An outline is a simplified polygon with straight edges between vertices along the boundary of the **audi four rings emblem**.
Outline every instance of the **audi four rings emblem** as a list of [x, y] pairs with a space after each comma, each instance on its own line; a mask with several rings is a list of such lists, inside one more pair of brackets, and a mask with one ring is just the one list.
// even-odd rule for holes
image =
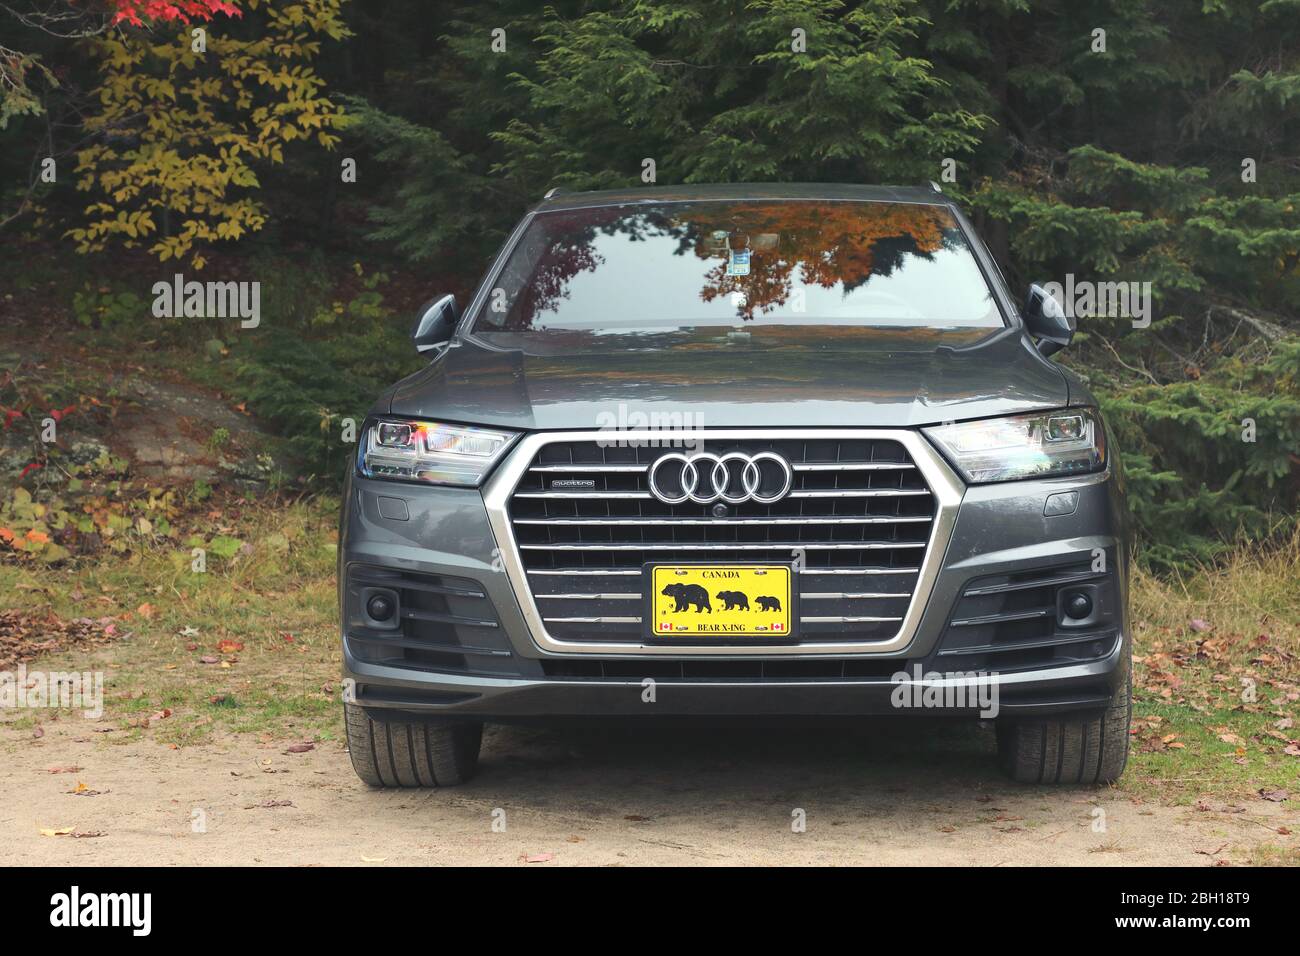
[[[649, 489], [655, 498], [666, 504], [679, 504], [689, 500], [701, 504], [709, 504], [720, 500], [734, 505], [750, 501], [766, 504], [780, 500], [790, 491], [793, 480], [792, 466], [780, 455], [770, 452], [762, 452], [752, 455], [736, 452], [719, 455], [708, 453], [685, 454], [674, 452], [661, 457], [651, 466], [648, 476]], [[779, 479], [774, 490], [764, 493], [765, 477]], [[676, 494], [664, 490], [665, 484], [670, 489], [676, 488]]]

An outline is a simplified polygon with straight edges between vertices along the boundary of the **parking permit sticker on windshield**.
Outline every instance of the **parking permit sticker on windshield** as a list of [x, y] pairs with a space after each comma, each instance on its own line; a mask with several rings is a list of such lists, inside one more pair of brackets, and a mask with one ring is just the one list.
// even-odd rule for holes
[[732, 276], [744, 276], [750, 274], [750, 251], [746, 249], [735, 250], [734, 248], [730, 253], [727, 269], [727, 275]]

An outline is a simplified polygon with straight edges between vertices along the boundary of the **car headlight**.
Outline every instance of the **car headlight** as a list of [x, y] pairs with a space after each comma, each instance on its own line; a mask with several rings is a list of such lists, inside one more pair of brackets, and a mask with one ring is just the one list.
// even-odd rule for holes
[[383, 419], [369, 423], [364, 431], [358, 456], [359, 469], [365, 477], [393, 479], [472, 487], [479, 485], [516, 437], [516, 433], [485, 428], [400, 419]]
[[943, 425], [922, 429], [969, 482], [978, 483], [1086, 473], [1102, 470], [1106, 463], [1104, 428], [1095, 409], [1079, 408], [1042, 413]]

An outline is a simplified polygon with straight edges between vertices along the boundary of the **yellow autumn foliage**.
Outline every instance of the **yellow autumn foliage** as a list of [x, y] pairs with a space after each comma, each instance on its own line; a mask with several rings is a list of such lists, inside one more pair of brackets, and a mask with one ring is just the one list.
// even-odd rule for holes
[[350, 35], [339, 11], [343, 0], [244, 0], [242, 19], [205, 23], [205, 51], [194, 51], [193, 24], [175, 33], [154, 35], [141, 30], [127, 30], [91, 41], [100, 63], [99, 109], [84, 122], [95, 141], [77, 153], [78, 189], [95, 197], [83, 210], [84, 224], [66, 231], [82, 253], [101, 251], [114, 241], [131, 248], [144, 243], [162, 261], [190, 256], [190, 266], [201, 269], [204, 260], [197, 247], [218, 241], [233, 241], [264, 226], [267, 212], [256, 197], [258, 165], [283, 163], [285, 143], [301, 139], [332, 150], [347, 119], [341, 107], [326, 98], [325, 82], [311, 66], [324, 38], [338, 41]]

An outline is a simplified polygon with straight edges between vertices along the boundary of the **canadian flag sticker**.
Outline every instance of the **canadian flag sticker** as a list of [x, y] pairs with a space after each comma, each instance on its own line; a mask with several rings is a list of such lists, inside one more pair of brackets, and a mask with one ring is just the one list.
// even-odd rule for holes
[[671, 630], [671, 625], [667, 622], [661, 622], [658, 628], [662, 631], [666, 631]]
[[778, 622], [773, 624], [773, 629], [778, 631], [783, 630], [783, 624]]

